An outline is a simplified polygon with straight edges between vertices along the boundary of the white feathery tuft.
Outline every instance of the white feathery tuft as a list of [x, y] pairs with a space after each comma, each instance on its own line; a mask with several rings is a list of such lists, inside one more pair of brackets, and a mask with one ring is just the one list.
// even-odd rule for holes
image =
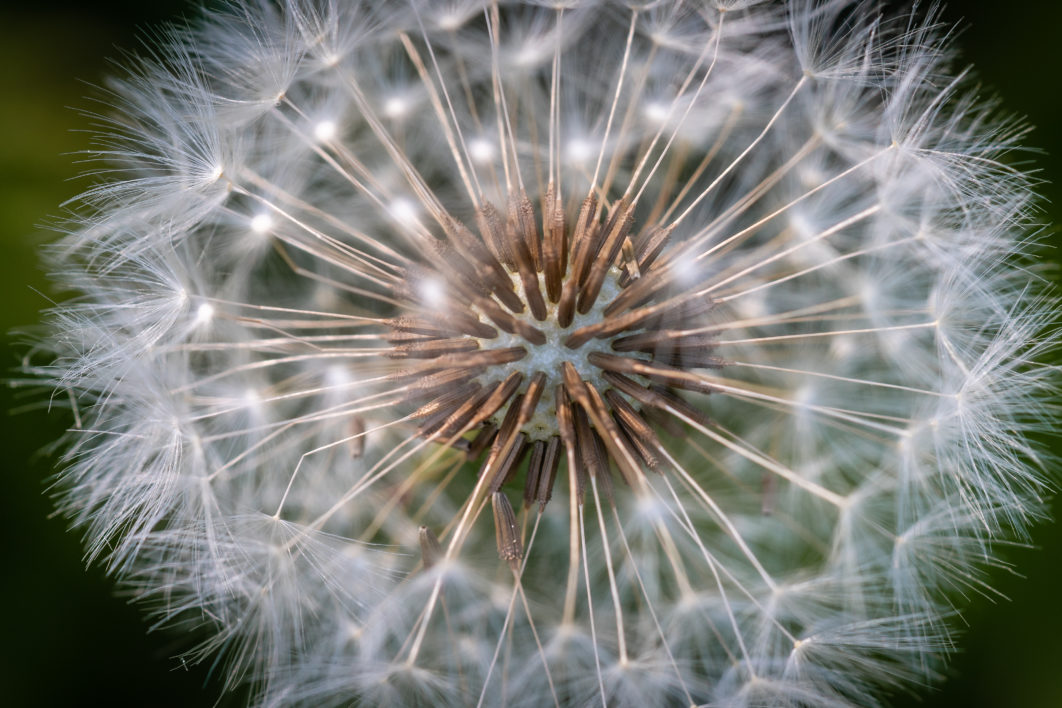
[[52, 252], [57, 282], [77, 295], [51, 312], [50, 361], [31, 370], [73, 402], [78, 423], [66, 439], [60, 508], [85, 536], [89, 555], [131, 587], [163, 625], [176, 625], [199, 639], [189, 658], [224, 662], [227, 690], [249, 681], [258, 706], [879, 706], [889, 691], [934, 681], [954, 641], [951, 615], [967, 593], [992, 593], [984, 574], [1041, 513], [1051, 462], [1033, 439], [1056, 418], [1057, 371], [1042, 363], [1058, 346], [1057, 305], [1037, 275], [1032, 178], [1010, 164], [1026, 131], [974, 97], [935, 14], [888, 16], [875, 2], [854, 0], [610, 2], [234, 0], [185, 27], [171, 29], [109, 89], [95, 124], [99, 176]]

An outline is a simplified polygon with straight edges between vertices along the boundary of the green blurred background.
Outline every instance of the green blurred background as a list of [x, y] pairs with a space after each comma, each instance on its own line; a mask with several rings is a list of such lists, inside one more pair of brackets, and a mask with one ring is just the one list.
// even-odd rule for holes
[[[127, 605], [99, 570], [83, 566], [78, 538], [65, 532], [65, 520], [53, 517], [45, 486], [53, 467], [43, 448], [59, 434], [65, 421], [34, 406], [38, 400], [0, 386], [0, 411], [13, 410], [0, 420], [5, 488], [0, 493], [0, 704], [11, 706], [211, 706], [220, 689], [208, 666], [184, 667], [174, 657], [183, 645], [166, 631], [147, 634], [137, 608]], [[119, 56], [119, 48], [136, 49], [142, 31], [195, 10], [188, 0], [107, 0], [100, 2], [44, 2], [35, 8], [0, 8], [0, 287], [4, 296], [0, 310], [0, 376], [12, 375], [24, 350], [12, 329], [34, 323], [50, 289], [37, 264], [36, 248], [51, 237], [38, 226], [85, 186], [71, 153], [86, 146], [83, 121], [70, 107], [88, 107], [89, 87], [115, 69], [105, 59]], [[975, 597], [963, 619], [970, 627], [948, 670], [951, 677], [944, 685], [917, 697], [897, 696], [895, 706], [1062, 708], [1062, 524], [1037, 528], [1033, 548], [1015, 550], [1007, 555], [1025, 577], [998, 573], [993, 584], [1009, 601]], [[1046, 151], [1034, 161], [1050, 184], [1043, 187], [1047, 221], [1062, 224], [1062, 61], [1058, 49], [1062, 4], [1032, 0], [957, 0], [943, 12], [947, 23], [961, 22], [958, 43], [990, 93], [1001, 95], [1008, 110], [1024, 115], [1037, 129], [1028, 142]], [[1062, 503], [1055, 501], [1055, 516], [1062, 519]], [[1049, 238], [1057, 247], [1062, 241], [1055, 232]]]

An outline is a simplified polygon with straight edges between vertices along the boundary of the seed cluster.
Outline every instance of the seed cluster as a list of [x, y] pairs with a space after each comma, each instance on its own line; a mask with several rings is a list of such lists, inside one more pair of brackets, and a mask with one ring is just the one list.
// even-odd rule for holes
[[[683, 392], [710, 393], [712, 389], [690, 370], [719, 366], [706, 316], [713, 303], [698, 292], [673, 293], [675, 278], [657, 277], [670, 266], [662, 256], [670, 231], [653, 227], [634, 230], [635, 208], [626, 198], [604, 206], [593, 192], [583, 201], [574, 222], [569, 224], [560, 197], [550, 188], [544, 201], [539, 230], [531, 201], [522, 191], [510, 199], [506, 215], [488, 202], [475, 213], [479, 236], [454, 219], [445, 224], [446, 240], [436, 242], [439, 261], [433, 275], [409, 274], [409, 281], [445, 282], [445, 293], [427, 306], [410, 292], [400, 296], [408, 312], [389, 321], [390, 358], [424, 360], [394, 377], [406, 386], [420, 436], [463, 451], [469, 460], [482, 459], [476, 495], [491, 495], [500, 556], [516, 567], [522, 555], [510, 503], [500, 489], [514, 479], [526, 458], [523, 501], [542, 510], [550, 499], [563, 455], [581, 502], [588, 477], [596, 478], [610, 497], [612, 468], [629, 487], [641, 486], [643, 469], [660, 470], [670, 457], [655, 432], [659, 428], [681, 435], [675, 419], [706, 422], [703, 414], [684, 399]], [[528, 372], [525, 361], [543, 365]]]
[[1032, 177], [1013, 166], [1025, 130], [969, 91], [935, 12], [893, 13], [882, 0], [423, 0], [419, 2], [223, 0], [189, 26], [159, 32], [160, 43], [109, 83], [87, 158], [101, 159], [49, 255], [58, 290], [77, 294], [51, 311], [45, 339], [26, 356], [26, 376], [49, 387], [41, 402], [72, 409], [56, 484], [60, 512], [86, 538], [86, 558], [101, 563], [164, 624], [203, 640], [186, 654], [258, 706], [661, 708], [673, 706], [874, 706], [939, 676], [960, 594], [985, 593], [995, 554], [1040, 518], [1052, 457], [1036, 443], [1056, 427], [1058, 303], [1038, 280]]

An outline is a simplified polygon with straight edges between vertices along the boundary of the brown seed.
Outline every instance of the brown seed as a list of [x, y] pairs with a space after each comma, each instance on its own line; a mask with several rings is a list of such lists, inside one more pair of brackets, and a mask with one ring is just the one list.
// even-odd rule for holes
[[539, 484], [539, 480], [542, 470], [546, 447], [546, 442], [539, 440], [533, 442], [530, 447], [530, 452], [527, 472], [525, 476], [525, 482], [523, 498], [525, 508], [529, 506], [535, 498]]
[[555, 186], [552, 181], [548, 185], [543, 205], [543, 266], [547, 296], [551, 302], [556, 303], [560, 298], [567, 257], [566, 226], [561, 198], [555, 192]]
[[506, 495], [500, 492], [494, 492], [491, 496], [492, 507], [496, 534], [496, 543], [499, 556], [502, 560], [507, 561], [511, 569], [516, 573], [519, 569], [522, 553], [522, 547], [514, 511]]
[[535, 499], [539, 504], [539, 513], [543, 512], [546, 504], [550, 501], [558, 470], [561, 457], [560, 453], [561, 441], [558, 436], [552, 436], [547, 444], [542, 464], [542, 471], [540, 472]]
[[423, 339], [408, 342], [394, 346], [386, 355], [390, 358], [397, 358], [434, 359], [444, 354], [472, 351], [479, 349], [479, 344], [476, 339], [463, 338], [439, 339]]
[[597, 298], [608, 270], [615, 261], [632, 225], [633, 209], [625, 197], [614, 206], [612, 215], [603, 232], [602, 242], [595, 254], [580, 292], [577, 309], [582, 314], [587, 313]]

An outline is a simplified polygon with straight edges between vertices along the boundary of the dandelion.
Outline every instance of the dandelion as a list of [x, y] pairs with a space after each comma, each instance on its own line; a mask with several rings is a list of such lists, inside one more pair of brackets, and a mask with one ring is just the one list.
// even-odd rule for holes
[[933, 681], [951, 644], [949, 616], [964, 593], [991, 593], [983, 573], [1040, 512], [1046, 462], [1028, 435], [1047, 424], [1052, 307], [1034, 273], [1029, 177], [1004, 161], [1025, 132], [970, 96], [933, 17], [880, 17], [875, 3], [845, 0], [640, 2], [443, 0], [397, 3], [242, 0], [162, 36], [159, 48], [110, 86], [95, 153], [107, 166], [54, 250], [58, 283], [81, 294], [52, 311], [51, 363], [34, 369], [71, 401], [75, 417], [61, 477], [61, 508], [85, 534], [88, 550], [167, 623], [201, 638], [185, 659], [225, 661], [227, 688], [250, 682], [255, 705], [876, 706], [894, 689]]

